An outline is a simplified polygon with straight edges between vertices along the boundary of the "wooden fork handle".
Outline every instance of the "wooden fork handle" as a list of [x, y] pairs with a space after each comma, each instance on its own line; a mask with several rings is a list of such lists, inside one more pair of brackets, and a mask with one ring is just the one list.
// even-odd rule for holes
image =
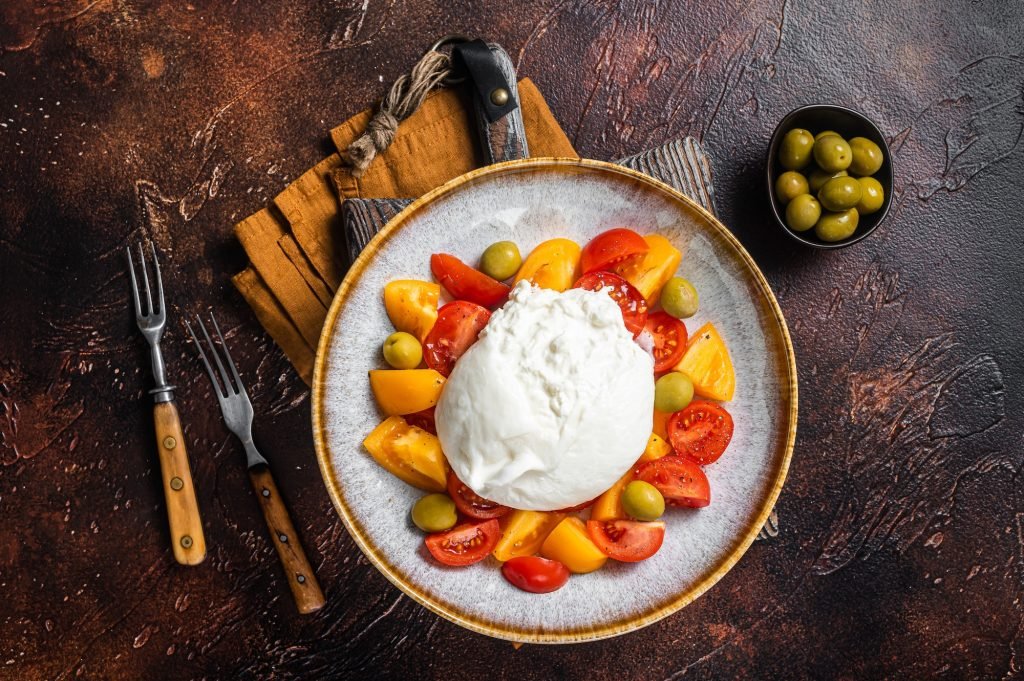
[[325, 599], [312, 567], [305, 554], [294, 526], [268, 466], [258, 465], [249, 469], [249, 474], [275, 547], [282, 564], [298, 610], [302, 614], [312, 613], [323, 607]]
[[206, 545], [183, 433], [178, 412], [174, 402], [163, 402], [154, 405], [154, 421], [173, 552], [178, 563], [185, 565], [197, 565], [206, 558]]

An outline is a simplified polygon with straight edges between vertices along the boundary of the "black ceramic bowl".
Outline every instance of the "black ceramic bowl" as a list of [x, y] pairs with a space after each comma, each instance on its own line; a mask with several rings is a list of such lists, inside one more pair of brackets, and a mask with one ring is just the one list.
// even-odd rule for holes
[[[791, 112], [779, 123], [772, 135], [768, 151], [766, 167], [767, 185], [772, 211], [780, 227], [788, 236], [805, 245], [821, 249], [837, 249], [856, 243], [871, 234], [884, 219], [891, 205], [893, 182], [893, 168], [890, 151], [882, 133], [869, 119], [859, 112], [840, 106], [819, 104], [802, 107]], [[873, 141], [882, 149], [884, 157], [882, 167], [872, 176], [883, 186], [884, 200], [880, 209], [873, 214], [861, 216], [855, 233], [843, 241], [827, 242], [817, 239], [812, 229], [801, 233], [790, 230], [785, 221], [785, 206], [779, 202], [775, 194], [775, 181], [784, 170], [777, 160], [779, 146], [784, 135], [793, 128], [805, 128], [815, 135], [824, 130], [833, 130], [846, 139], [859, 136]]]

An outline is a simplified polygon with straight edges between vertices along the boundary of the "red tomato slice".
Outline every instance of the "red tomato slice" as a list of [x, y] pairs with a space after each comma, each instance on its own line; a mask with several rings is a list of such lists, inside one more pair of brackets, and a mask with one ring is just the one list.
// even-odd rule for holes
[[522, 556], [512, 558], [502, 565], [502, 573], [506, 580], [518, 588], [531, 593], [549, 593], [557, 590], [566, 584], [570, 575], [568, 568], [559, 561], [546, 559], [538, 556]]
[[601, 521], [589, 520], [587, 524], [588, 533], [599, 550], [609, 557], [622, 562], [636, 562], [649, 558], [661, 548], [665, 534], [665, 522], [644, 522], [628, 520], [615, 520]]
[[450, 375], [456, 362], [476, 340], [479, 333], [490, 319], [490, 312], [476, 303], [458, 300], [447, 304], [440, 308], [436, 322], [424, 341], [424, 358], [428, 367], [437, 371], [446, 377]]
[[702, 465], [710, 464], [719, 459], [724, 452], [731, 440], [734, 428], [732, 417], [723, 407], [715, 403], [697, 400], [692, 402], [685, 408], [671, 417], [667, 425], [668, 439], [677, 454], [688, 457]]
[[697, 508], [710, 505], [710, 485], [705, 475], [697, 463], [681, 456], [667, 456], [646, 463], [637, 468], [636, 473], [638, 479], [653, 485], [661, 492], [667, 502], [673, 505]]
[[448, 493], [461, 513], [471, 518], [481, 520], [502, 517], [512, 509], [488, 500], [478, 495], [461, 481], [453, 471], [448, 474], [447, 487]]
[[644, 328], [652, 337], [654, 346], [653, 351], [655, 361], [654, 372], [659, 373], [668, 371], [676, 365], [685, 353], [688, 334], [685, 325], [681, 321], [662, 311], [650, 313]]
[[635, 339], [642, 330], [647, 320], [647, 302], [641, 293], [624, 279], [618, 275], [608, 272], [599, 271], [586, 274], [577, 281], [574, 287], [594, 291], [606, 290], [610, 296], [620, 307], [626, 328], [632, 333]]
[[428, 535], [425, 540], [426, 546], [435, 559], [447, 566], [466, 566], [481, 561], [491, 553], [501, 535], [501, 530], [497, 520], [492, 519], [483, 522], [462, 524], [448, 531]]
[[584, 274], [605, 269], [612, 265], [633, 257], [646, 254], [650, 247], [646, 240], [634, 231], [624, 228], [615, 228], [602, 233], [595, 237], [582, 248], [580, 262], [581, 270]]
[[436, 436], [437, 434], [435, 420], [435, 407], [431, 407], [421, 411], [406, 415], [403, 417], [409, 425], [417, 427], [427, 431]]
[[430, 261], [433, 275], [455, 299], [468, 301], [490, 308], [500, 305], [507, 299], [510, 287], [472, 268], [453, 256], [446, 254], [433, 254]]

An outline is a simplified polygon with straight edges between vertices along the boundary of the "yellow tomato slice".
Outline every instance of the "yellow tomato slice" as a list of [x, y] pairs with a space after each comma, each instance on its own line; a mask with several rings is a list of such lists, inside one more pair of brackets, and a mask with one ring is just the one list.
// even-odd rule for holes
[[390, 320], [397, 330], [407, 332], [416, 336], [422, 343], [433, 326], [438, 316], [438, 303], [441, 287], [435, 283], [413, 280], [396, 280], [385, 285], [384, 292], [385, 307]]
[[493, 552], [497, 560], [504, 562], [514, 557], [535, 555], [551, 531], [566, 517], [566, 513], [554, 512], [543, 512], [523, 510], [515, 510], [506, 517], [503, 523], [503, 533]]
[[614, 272], [625, 279], [642, 293], [651, 307], [658, 302], [661, 290], [667, 281], [677, 272], [683, 254], [672, 245], [670, 241], [661, 235], [652, 234], [644, 237], [650, 248], [644, 257], [630, 259], [612, 267]]
[[400, 416], [392, 416], [384, 421], [367, 436], [363, 444], [377, 463], [393, 474], [407, 483], [421, 489], [432, 492], [443, 492], [446, 488], [448, 466], [437, 437], [430, 433], [417, 427], [411, 426]]
[[706, 323], [689, 340], [685, 353], [674, 369], [688, 375], [693, 382], [695, 394], [708, 398], [721, 401], [732, 400], [735, 388], [735, 373], [726, 345], [712, 323]]
[[639, 459], [639, 463], [644, 463], [664, 457], [672, 452], [672, 446], [662, 437], [652, 432], [644, 452]]
[[653, 419], [653, 433], [664, 440], [668, 440], [667, 431], [667, 424], [672, 414], [654, 410]]
[[369, 380], [375, 399], [383, 411], [390, 416], [410, 414], [424, 410], [436, 405], [446, 379], [438, 372], [432, 369], [411, 369], [409, 370], [369, 370]]
[[609, 520], [627, 518], [621, 503], [621, 498], [625, 488], [634, 478], [633, 472], [631, 469], [597, 499], [591, 509], [590, 519], [595, 520]]
[[578, 517], [570, 516], [561, 521], [542, 544], [541, 555], [547, 558], [561, 562], [573, 573], [588, 573], [596, 570], [603, 566], [608, 558], [596, 546], [591, 539], [583, 522]]
[[551, 289], [561, 292], [571, 288], [579, 276], [580, 246], [571, 240], [559, 238], [543, 242], [533, 249], [521, 266], [513, 281], [513, 285], [525, 279], [542, 288]]

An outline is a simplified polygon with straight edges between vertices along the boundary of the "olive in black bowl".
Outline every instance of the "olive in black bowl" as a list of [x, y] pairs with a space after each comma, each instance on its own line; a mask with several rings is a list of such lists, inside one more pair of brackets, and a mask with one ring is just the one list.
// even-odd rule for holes
[[884, 220], [891, 203], [893, 184], [893, 164], [886, 141], [880, 130], [863, 114], [845, 107], [819, 104], [802, 107], [791, 112], [778, 124], [771, 138], [766, 166], [767, 186], [774, 217], [784, 232], [796, 241], [815, 248], [832, 249], [845, 247], [864, 239]]

